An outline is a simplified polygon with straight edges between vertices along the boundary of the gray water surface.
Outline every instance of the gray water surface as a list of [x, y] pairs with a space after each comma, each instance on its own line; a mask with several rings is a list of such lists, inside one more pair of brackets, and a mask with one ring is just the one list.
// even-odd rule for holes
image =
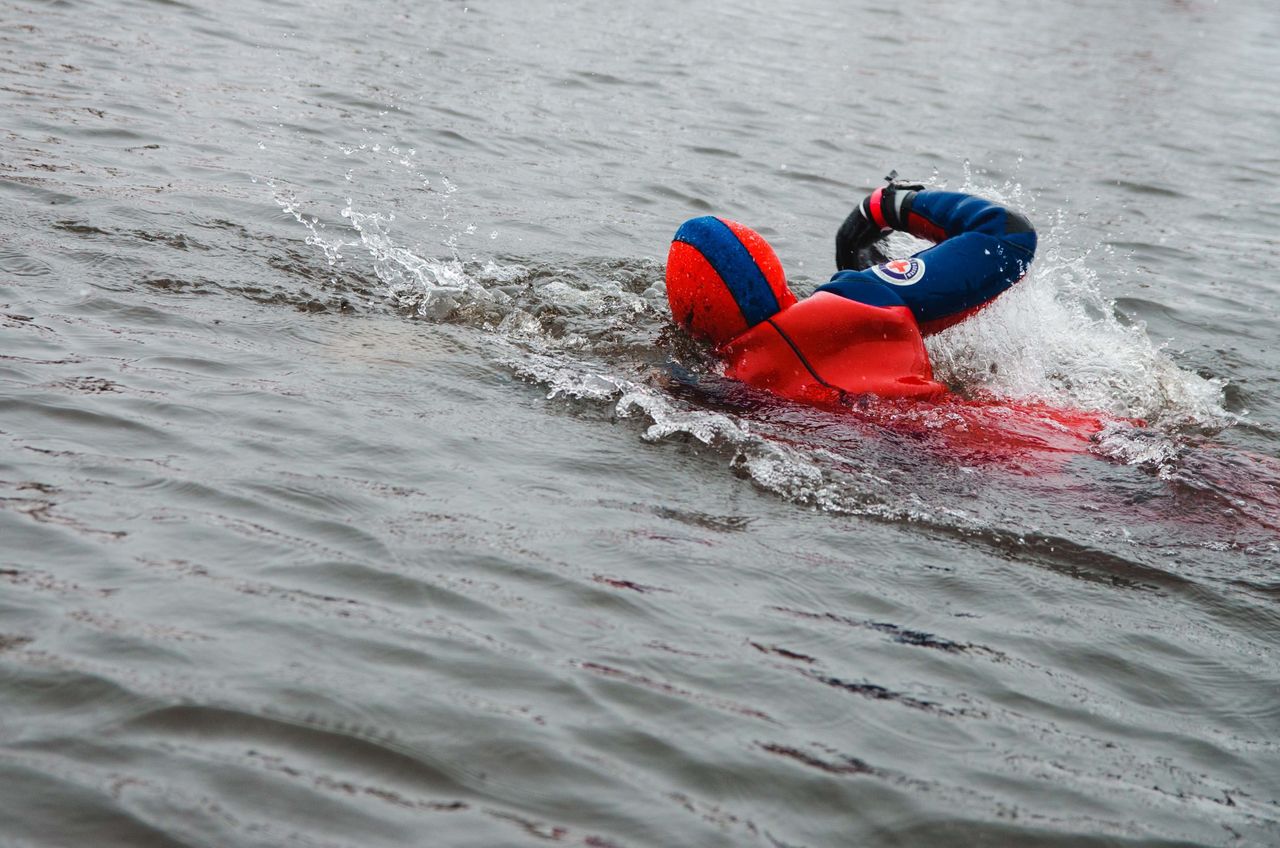
[[[1280, 272], [1280, 15], [1269, 2], [863, 3], [334, 2], [0, 1], [0, 846], [935, 846], [1272, 845], [1280, 843], [1280, 345], [1276, 345]], [[888, 169], [1017, 205], [1038, 224], [1041, 250], [1031, 276], [979, 317], [929, 341], [937, 374], [963, 394], [1013, 406], [1035, 402], [1145, 422], [1112, 427], [1083, 453], [954, 451], [963, 422], [929, 407], [835, 414], [774, 402], [719, 377], [713, 360], [668, 325], [661, 263], [678, 222], [708, 212], [742, 221], [771, 239], [800, 294], [828, 278], [834, 227]]]

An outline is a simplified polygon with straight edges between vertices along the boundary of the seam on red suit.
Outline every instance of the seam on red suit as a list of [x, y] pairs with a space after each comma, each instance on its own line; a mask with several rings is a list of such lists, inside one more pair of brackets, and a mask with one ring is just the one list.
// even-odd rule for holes
[[818, 383], [827, 388], [837, 391], [844, 391], [835, 386], [831, 385], [820, 376], [806, 358], [799, 348], [787, 334], [771, 318], [766, 320], [787, 344], [799, 360]]

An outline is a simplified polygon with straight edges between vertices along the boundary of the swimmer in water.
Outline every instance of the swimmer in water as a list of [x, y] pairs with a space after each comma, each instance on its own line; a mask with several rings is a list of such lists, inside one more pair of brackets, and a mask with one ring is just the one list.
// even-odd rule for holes
[[[799, 302], [788, 286], [777, 256], [761, 235], [736, 222], [707, 215], [687, 221], [676, 232], [669, 252], [666, 273], [667, 294], [675, 323], [694, 336], [713, 343], [726, 364], [726, 376], [793, 400], [824, 405], [845, 403], [850, 396], [873, 395], [888, 399], [940, 399], [948, 389], [934, 380], [923, 339], [976, 313], [1025, 275], [1036, 250], [1036, 234], [1025, 215], [969, 194], [931, 190], [896, 180], [896, 172], [852, 210], [836, 234], [836, 274], [813, 294]], [[934, 246], [907, 258], [889, 260], [879, 251], [878, 243], [895, 229], [932, 242]]]
[[[972, 316], [1023, 277], [1033, 259], [1038, 239], [1028, 219], [1019, 213], [979, 197], [898, 182], [892, 173], [886, 185], [864, 198], [845, 220], [836, 236], [836, 274], [810, 296], [799, 301], [789, 289], [777, 255], [759, 234], [733, 221], [707, 216], [686, 221], [675, 234], [666, 269], [667, 292], [675, 323], [692, 335], [711, 342], [726, 364], [726, 376], [789, 399], [833, 409], [850, 419], [909, 436], [911, 451], [928, 450], [932, 459], [948, 458], [967, 467], [995, 466], [1042, 478], [1065, 470], [1073, 457], [1091, 453], [1098, 436], [1111, 428], [1141, 428], [1145, 422], [1101, 412], [1062, 408], [1034, 399], [964, 398], [934, 380], [922, 338]], [[1276, 458], [1202, 446], [1179, 460], [1230, 502], [1227, 530], [1259, 528], [1271, 534], [1280, 529], [1280, 464]], [[879, 249], [880, 241], [894, 229], [934, 242], [933, 246], [905, 259], [888, 260]], [[865, 430], [824, 429], [821, 446], [839, 445], [842, 438], [861, 438]]]

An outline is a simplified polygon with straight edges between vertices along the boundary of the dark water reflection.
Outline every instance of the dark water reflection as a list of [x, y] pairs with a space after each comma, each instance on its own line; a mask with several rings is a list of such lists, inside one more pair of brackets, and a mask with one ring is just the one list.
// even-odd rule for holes
[[[0, 5], [0, 845], [1268, 845], [1280, 841], [1277, 533], [1280, 511], [1280, 356], [1276, 350], [1277, 13], [1264, 3], [1024, 6], [914, 2], [892, 7], [643, 4], [25, 2]], [[775, 242], [798, 289], [826, 278], [833, 225], [887, 167], [1007, 198], [1029, 210], [1044, 234], [1038, 268], [1014, 299], [931, 350], [941, 372], [970, 394], [1035, 395], [1150, 421], [1068, 459], [947, 452], [958, 426], [945, 410], [838, 415], [777, 405], [716, 377], [706, 356], [670, 333], [663, 316], [661, 255], [677, 221], [707, 211], [743, 219]]]

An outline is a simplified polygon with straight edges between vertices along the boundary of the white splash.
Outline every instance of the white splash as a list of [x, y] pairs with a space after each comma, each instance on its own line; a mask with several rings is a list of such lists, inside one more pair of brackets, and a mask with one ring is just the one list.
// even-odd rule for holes
[[[1164, 432], [1187, 428], [1214, 431], [1238, 420], [1223, 407], [1225, 381], [1205, 378], [1181, 367], [1147, 335], [1145, 325], [1122, 316], [1093, 266], [1124, 267], [1109, 247], [1072, 256], [1065, 247], [1071, 227], [1063, 210], [1051, 215], [1035, 215], [1039, 237], [1038, 255], [1028, 276], [977, 315], [926, 341], [939, 380], [970, 393], [982, 393], [1005, 398], [1031, 398], [1066, 407], [1103, 411], [1118, 417], [1142, 419]], [[1020, 185], [1012, 181], [1001, 186], [976, 185], [968, 166], [962, 189], [1020, 208], [1035, 207]], [[1092, 262], [1095, 251], [1100, 254], [1100, 262]]]
[[359, 235], [361, 243], [372, 257], [375, 274], [386, 285], [385, 294], [396, 306], [412, 308], [423, 318], [443, 320], [465, 303], [478, 304], [501, 303], [505, 295], [499, 290], [490, 290], [474, 281], [466, 272], [462, 262], [457, 259], [424, 259], [406, 248], [396, 245], [390, 236], [389, 227], [395, 219], [395, 214], [362, 213], [355, 211], [349, 199], [341, 214]]

